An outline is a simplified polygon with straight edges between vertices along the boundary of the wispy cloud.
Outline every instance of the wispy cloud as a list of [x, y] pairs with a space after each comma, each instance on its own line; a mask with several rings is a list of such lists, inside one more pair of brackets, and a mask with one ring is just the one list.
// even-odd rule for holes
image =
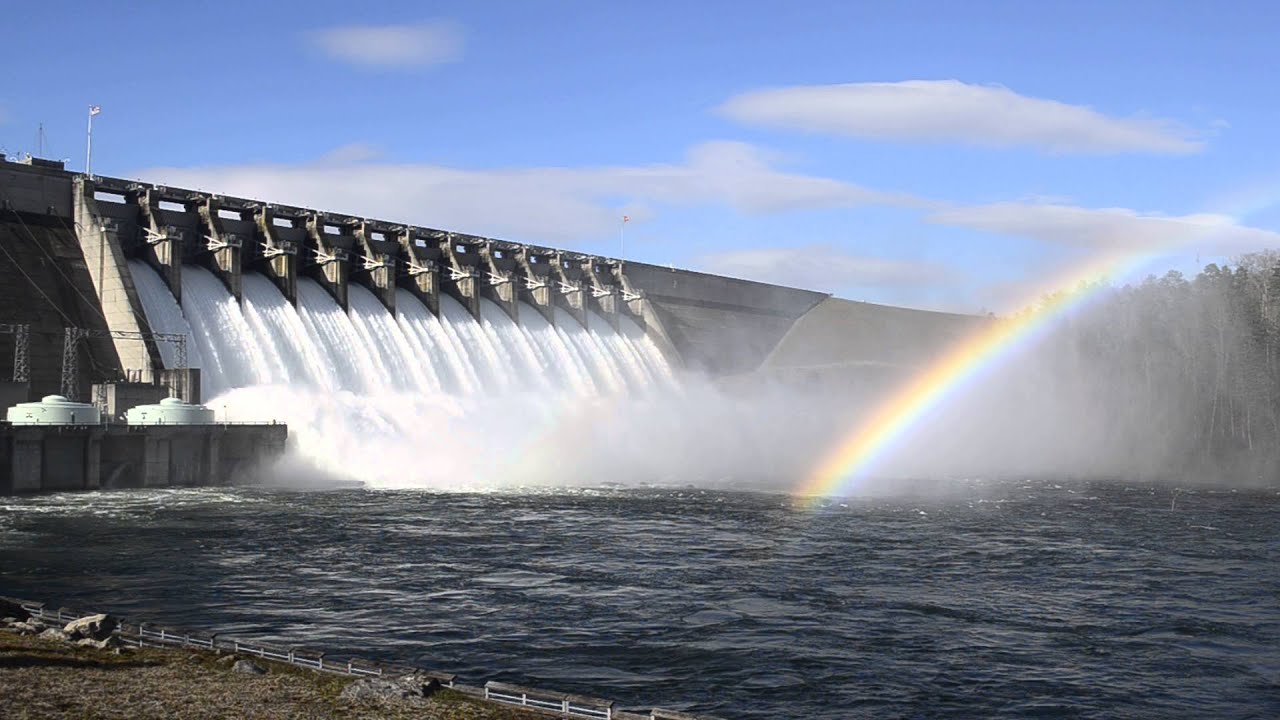
[[[459, 168], [437, 165], [386, 162], [373, 148], [358, 144], [340, 148], [311, 163], [242, 165], [146, 169], [133, 174], [164, 184], [560, 247], [586, 248], [601, 240], [616, 237], [620, 211], [628, 213], [636, 224], [674, 207], [721, 207], [743, 215], [887, 206], [919, 211], [921, 223], [959, 227], [1077, 250], [1228, 255], [1280, 245], [1280, 233], [1242, 225], [1230, 216], [1215, 214], [1166, 215], [1123, 208], [1087, 208], [1058, 197], [965, 206], [884, 191], [784, 168], [784, 160], [759, 147], [739, 142], [716, 141], [693, 146], [680, 162], [571, 168], [563, 167]], [[714, 252], [691, 248], [686, 262], [712, 272], [859, 297], [864, 291], [884, 297], [887, 290], [902, 302], [938, 297], [939, 286], [964, 287], [973, 280], [941, 264], [887, 259], [833, 242], [799, 247], [769, 247], [767, 237], [744, 237], [741, 244], [758, 247]], [[983, 299], [983, 304], [1004, 300], [1002, 294]], [[981, 252], [981, 245], [956, 252]]]
[[919, 205], [921, 201], [910, 196], [876, 191], [841, 181], [782, 170], [772, 165], [769, 154], [751, 145], [734, 142], [710, 142], [693, 147], [681, 163], [577, 168], [549, 167], [486, 169], [460, 169], [435, 165], [381, 163], [369, 158], [366, 146], [357, 145], [335, 151], [316, 163], [297, 165], [257, 165], [146, 169], [138, 174], [154, 181], [279, 202], [353, 213], [499, 237], [574, 244], [616, 234], [619, 199], [633, 206], [724, 205], [746, 214], [871, 205]]
[[402, 68], [425, 67], [460, 60], [464, 46], [464, 36], [459, 26], [446, 20], [415, 24], [371, 26], [357, 25], [333, 27], [314, 31], [308, 34], [310, 42], [330, 57], [359, 66], [371, 68]]
[[1054, 153], [1104, 154], [1125, 153], [1187, 154], [1200, 151], [1204, 147], [1191, 130], [1172, 120], [1135, 117], [1122, 118], [1105, 115], [1088, 107], [1022, 95], [1002, 86], [969, 84], [954, 80], [916, 80], [891, 83], [864, 83], [784, 87], [752, 91], [732, 97], [718, 109], [725, 115], [743, 123], [872, 139], [999, 146], [1027, 146]]
[[728, 251], [703, 255], [695, 260], [695, 266], [712, 273], [828, 292], [893, 288], [916, 288], [940, 284], [955, 279], [951, 271], [935, 263], [902, 261], [847, 253], [833, 244], [820, 244], [795, 247], [760, 248]]
[[1072, 205], [1005, 202], [940, 210], [928, 215], [926, 221], [933, 223], [966, 227], [993, 233], [1090, 250], [1111, 250], [1156, 253], [1190, 251], [1212, 254], [1229, 254], [1280, 246], [1280, 233], [1241, 225], [1232, 217], [1216, 214], [1165, 215], [1140, 212], [1125, 208], [1085, 208]]

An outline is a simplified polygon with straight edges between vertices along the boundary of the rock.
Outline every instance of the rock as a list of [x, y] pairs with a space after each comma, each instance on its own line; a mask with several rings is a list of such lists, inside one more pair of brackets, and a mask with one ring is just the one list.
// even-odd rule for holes
[[240, 659], [236, 655], [232, 654], [228, 654], [220, 657], [215, 661], [217, 664], [224, 665], [232, 665]]
[[88, 638], [100, 641], [109, 637], [118, 625], [118, 621], [112, 616], [105, 614], [100, 614], [77, 619], [67, 624], [63, 629], [66, 634], [75, 639]]
[[436, 680], [414, 675], [406, 675], [398, 678], [365, 678], [354, 681], [345, 687], [340, 695], [341, 699], [356, 701], [382, 701], [390, 699], [404, 699], [423, 698], [433, 693], [439, 684]]
[[65, 632], [56, 628], [48, 628], [39, 634], [39, 638], [50, 640], [61, 641], [65, 642], [71, 639], [69, 635]]
[[76, 644], [82, 647], [88, 647], [100, 650], [117, 649], [122, 645], [121, 641], [116, 636], [110, 636], [102, 640], [96, 641], [91, 638], [86, 638], [79, 640]]
[[18, 622], [9, 627], [10, 629], [18, 632], [23, 635], [32, 635], [37, 634], [44, 629], [29, 622]]
[[250, 660], [243, 659], [236, 661], [232, 667], [233, 672], [256, 675], [263, 675], [267, 673], [266, 669], [255, 663]]

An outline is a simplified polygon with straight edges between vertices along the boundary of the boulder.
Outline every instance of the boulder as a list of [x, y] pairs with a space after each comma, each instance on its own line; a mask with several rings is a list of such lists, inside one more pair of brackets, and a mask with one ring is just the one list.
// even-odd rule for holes
[[98, 614], [77, 619], [67, 624], [62, 630], [73, 639], [88, 638], [99, 641], [104, 640], [111, 635], [118, 625], [117, 619], [107, 614]]
[[354, 681], [345, 687], [339, 696], [343, 699], [354, 701], [383, 701], [391, 699], [406, 699], [423, 698], [433, 693], [438, 687], [438, 680], [415, 675], [406, 675], [394, 678], [365, 678]]
[[235, 654], [227, 654], [229, 655], [224, 655], [218, 658], [215, 662], [220, 665], [232, 665], [240, 659]]
[[31, 617], [25, 621], [21, 621], [11, 626], [11, 628], [24, 633], [38, 634], [51, 626], [36, 617]]
[[263, 675], [267, 673], [266, 669], [255, 663], [250, 660], [243, 659], [236, 661], [232, 667], [233, 672], [255, 675]]
[[39, 638], [50, 640], [61, 641], [65, 642], [71, 639], [69, 635], [65, 632], [56, 628], [48, 628], [39, 634]]
[[101, 640], [94, 640], [91, 638], [83, 638], [76, 642], [77, 646], [102, 650], [117, 649], [121, 646], [121, 642], [116, 636], [111, 636]]

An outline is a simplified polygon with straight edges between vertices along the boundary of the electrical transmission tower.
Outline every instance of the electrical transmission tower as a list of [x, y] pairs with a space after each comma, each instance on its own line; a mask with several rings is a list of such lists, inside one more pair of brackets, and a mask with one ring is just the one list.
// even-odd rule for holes
[[186, 334], [168, 333], [156, 333], [125, 331], [105, 331], [71, 327], [66, 327], [64, 331], [64, 343], [62, 359], [62, 392], [65, 397], [72, 398], [79, 386], [79, 346], [81, 341], [91, 337], [109, 337], [115, 339], [127, 339], [169, 343], [175, 346], [175, 369], [187, 369], [187, 338]]
[[14, 351], [13, 382], [29, 382], [29, 326], [25, 324], [0, 324], [0, 333], [13, 334], [15, 347]]

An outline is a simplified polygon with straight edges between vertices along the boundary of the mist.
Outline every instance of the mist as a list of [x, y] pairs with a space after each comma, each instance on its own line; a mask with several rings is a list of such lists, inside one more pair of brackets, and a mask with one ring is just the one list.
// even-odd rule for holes
[[[594, 317], [590, 332], [568, 318], [554, 327], [527, 307], [519, 327], [488, 304], [479, 323], [449, 303], [444, 318], [431, 317], [406, 293], [398, 323], [358, 289], [350, 318], [315, 287], [296, 310], [262, 279], [249, 275], [243, 309], [210, 277], [188, 272], [182, 310], [147, 267], [135, 265], [151, 324], [164, 331], [193, 332], [192, 355], [204, 364], [211, 405], [221, 421], [283, 421], [291, 427], [288, 458], [270, 475], [292, 488], [360, 483], [370, 487], [470, 491], [583, 486], [683, 486], [799, 493], [829, 454], [858, 435], [869, 416], [944, 350], [914, 352], [891, 368], [856, 359], [799, 375], [775, 366], [727, 378], [668, 368], [648, 337], [628, 320], [615, 332]], [[1129, 287], [1096, 289], [1086, 310], [1048, 322], [1035, 338], [992, 361], [852, 472], [841, 493], [875, 495], [945, 489], [954, 480], [1021, 478], [1110, 479], [1246, 486], [1273, 485], [1280, 448], [1280, 323], [1280, 264], [1274, 255], [1255, 255], [1228, 269], [1211, 266], [1193, 280], [1174, 273]], [[414, 360], [435, 345], [436, 368]], [[540, 377], [551, 362], [558, 377]]]

